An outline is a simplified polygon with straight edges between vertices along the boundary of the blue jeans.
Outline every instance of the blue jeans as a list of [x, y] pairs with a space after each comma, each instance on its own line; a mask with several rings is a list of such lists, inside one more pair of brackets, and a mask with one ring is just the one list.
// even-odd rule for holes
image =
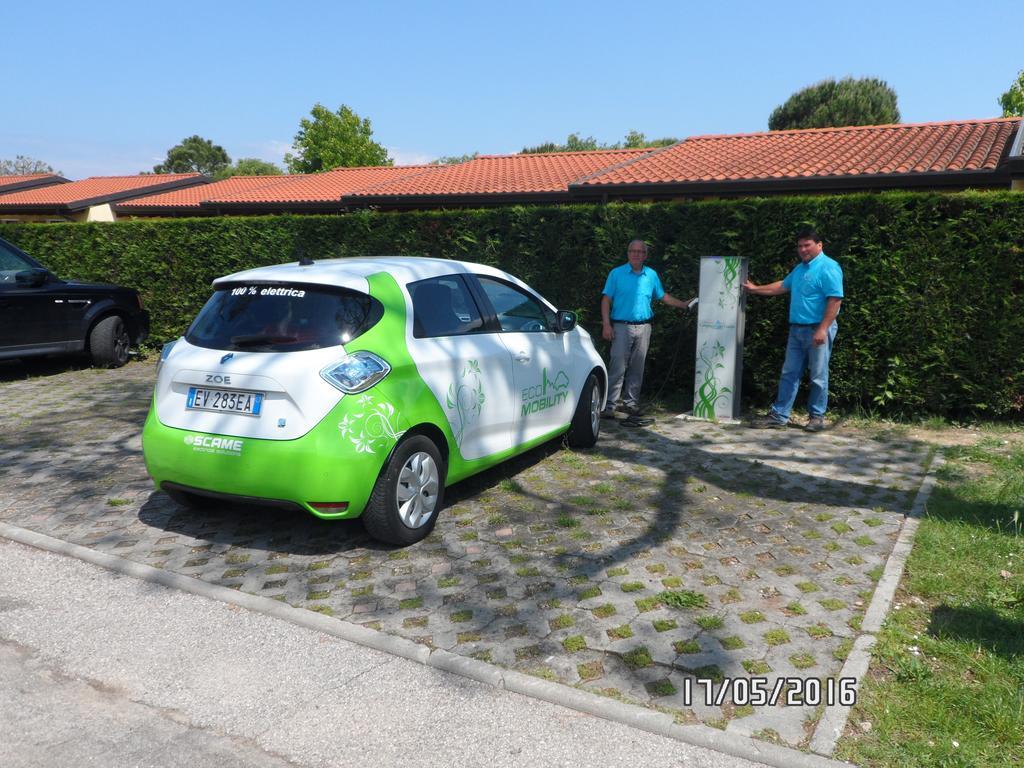
[[828, 367], [834, 341], [838, 328], [837, 323], [833, 322], [828, 331], [826, 343], [816, 347], [812, 340], [818, 326], [790, 326], [785, 360], [780, 379], [777, 399], [771, 410], [770, 416], [782, 422], [788, 422], [804, 371], [809, 369], [810, 383], [808, 402], [808, 411], [811, 417], [823, 417], [827, 409], [828, 399]]

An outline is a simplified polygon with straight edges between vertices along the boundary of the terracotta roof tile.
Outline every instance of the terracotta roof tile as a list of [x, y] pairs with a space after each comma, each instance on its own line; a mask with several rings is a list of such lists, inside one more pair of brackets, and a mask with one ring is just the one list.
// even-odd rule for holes
[[567, 192], [569, 184], [579, 178], [624, 161], [633, 160], [651, 152], [646, 149], [481, 156], [457, 165], [436, 166], [433, 172], [416, 175], [351, 192], [351, 197], [432, 196]]
[[341, 202], [341, 198], [359, 189], [390, 181], [432, 172], [443, 166], [425, 165], [407, 166], [386, 166], [339, 168], [316, 174], [285, 176], [282, 182], [251, 190], [219, 194], [206, 199], [212, 205], [229, 204], [251, 204]]
[[14, 175], [0, 175], [0, 192], [7, 190], [12, 190], [45, 186], [62, 183], [67, 183], [68, 180], [56, 174], [48, 173], [42, 174]]
[[994, 119], [935, 123], [814, 129], [731, 135], [695, 136], [614, 169], [597, 172], [573, 186], [582, 188], [589, 186], [757, 180], [892, 174], [918, 174], [962, 171], [995, 170], [1021, 118]]
[[125, 193], [150, 187], [157, 187], [168, 184], [202, 183], [206, 178], [198, 174], [148, 174], [132, 176], [91, 177], [83, 180], [18, 191], [0, 195], [0, 207], [64, 206], [73, 208], [77, 204], [94, 204], [111, 201], [123, 197]]
[[270, 175], [268, 176], [236, 176], [206, 184], [198, 185], [156, 194], [133, 198], [120, 202], [116, 206], [117, 210], [129, 212], [134, 208], [198, 209], [203, 201], [223, 195], [250, 194], [259, 189], [285, 183], [294, 178], [282, 175]]

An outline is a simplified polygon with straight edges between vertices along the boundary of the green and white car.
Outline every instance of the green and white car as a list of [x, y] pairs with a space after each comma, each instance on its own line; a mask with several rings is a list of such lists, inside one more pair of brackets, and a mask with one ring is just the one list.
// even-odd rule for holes
[[213, 294], [184, 336], [163, 349], [152, 405], [143, 433], [145, 464], [156, 485], [179, 502], [199, 507], [216, 500], [257, 502], [306, 511], [330, 519], [362, 517], [369, 534], [382, 541], [404, 545], [423, 539], [432, 529], [442, 505], [445, 487], [566, 432], [571, 446], [588, 447], [597, 441], [607, 385], [607, 369], [573, 313], [558, 310], [516, 277], [484, 265], [428, 258], [380, 257], [309, 261], [255, 269], [216, 279]]

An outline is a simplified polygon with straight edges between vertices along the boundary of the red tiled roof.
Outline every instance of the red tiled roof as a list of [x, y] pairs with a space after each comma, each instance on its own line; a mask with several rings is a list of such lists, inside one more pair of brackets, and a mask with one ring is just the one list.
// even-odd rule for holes
[[181, 189], [129, 199], [118, 203], [115, 208], [129, 212], [135, 208], [198, 208], [203, 201], [223, 195], [251, 194], [258, 189], [287, 183], [291, 177], [280, 175], [266, 176], [235, 176], [207, 184], [197, 185]]
[[716, 182], [872, 175], [893, 175], [995, 170], [1021, 118], [994, 119], [933, 123], [813, 129], [744, 134], [690, 137], [679, 143], [617, 168], [596, 173], [573, 186], [580, 188], [610, 185]]
[[91, 177], [83, 180], [41, 187], [0, 195], [0, 207], [72, 207], [109, 202], [125, 196], [127, 192], [166, 185], [183, 186], [189, 183], [201, 183], [206, 181], [205, 176], [194, 174], [153, 174], [130, 176]]
[[424, 165], [407, 166], [383, 166], [338, 168], [322, 173], [281, 177], [285, 180], [259, 189], [221, 194], [205, 198], [211, 205], [232, 204], [317, 203], [340, 203], [342, 197], [356, 190], [385, 182], [431, 172], [440, 166]]
[[457, 165], [436, 166], [433, 172], [416, 175], [351, 192], [351, 197], [437, 196], [567, 192], [570, 183], [582, 177], [621, 162], [633, 160], [649, 153], [650, 149], [628, 149], [595, 151], [481, 156]]
[[13, 175], [0, 175], [0, 191], [22, 189], [63, 183], [67, 183], [68, 180], [56, 174], [48, 173], [41, 174]]

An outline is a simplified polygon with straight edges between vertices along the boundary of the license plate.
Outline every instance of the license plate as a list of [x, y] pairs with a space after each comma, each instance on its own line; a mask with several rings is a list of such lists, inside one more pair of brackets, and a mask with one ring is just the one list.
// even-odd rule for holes
[[201, 410], [257, 416], [260, 415], [264, 394], [255, 392], [189, 387], [186, 405], [186, 409]]

